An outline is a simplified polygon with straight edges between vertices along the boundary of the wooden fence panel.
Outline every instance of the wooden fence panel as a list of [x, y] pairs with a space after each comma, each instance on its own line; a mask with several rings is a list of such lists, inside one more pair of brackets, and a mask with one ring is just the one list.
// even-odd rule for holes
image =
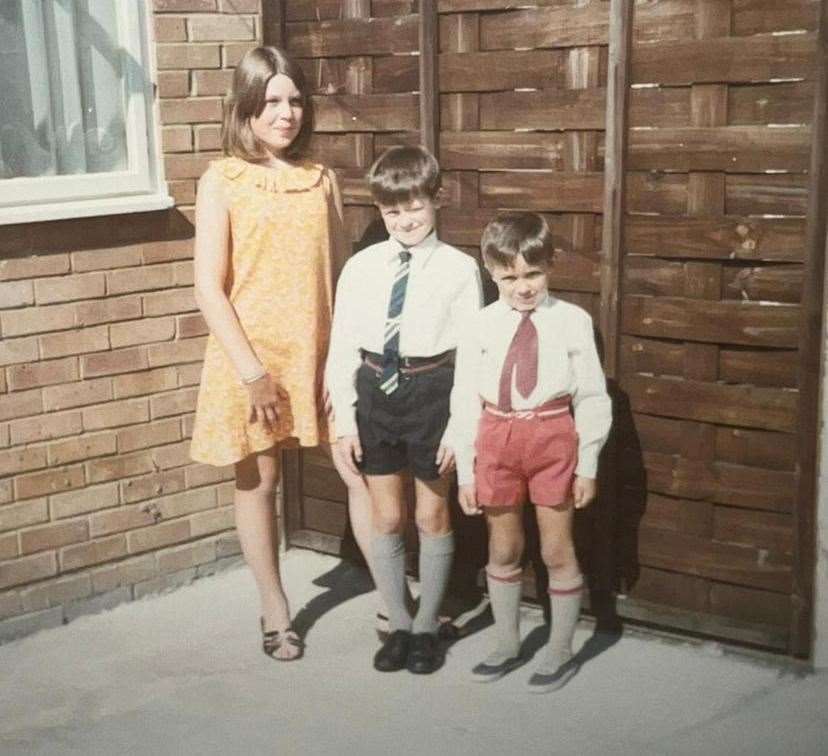
[[[805, 237], [817, 2], [807, 0], [781, 4], [758, 0], [702, 0], [672, 6], [683, 29], [691, 10], [693, 33], [666, 42], [635, 34], [631, 67], [632, 92], [667, 91], [683, 108], [669, 124], [661, 114], [650, 118], [631, 98], [619, 354], [619, 381], [632, 409], [633, 434], [627, 434], [622, 457], [630, 462], [640, 458], [643, 471], [628, 485], [626, 499], [638, 520], [637, 555], [640, 579], [629, 587], [631, 599], [698, 611], [696, 630], [725, 625], [730, 636], [788, 649], [796, 601], [794, 517], [797, 500], [798, 356]], [[672, 584], [685, 587], [671, 600], [668, 590]], [[648, 23], [637, 13], [635, 25]]]

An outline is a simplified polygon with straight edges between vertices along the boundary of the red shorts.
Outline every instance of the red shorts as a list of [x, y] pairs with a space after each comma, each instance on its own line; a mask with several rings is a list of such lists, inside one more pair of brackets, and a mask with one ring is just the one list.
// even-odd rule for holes
[[476, 444], [475, 481], [478, 501], [481, 506], [511, 507], [520, 505], [528, 499], [537, 506], [554, 507], [569, 503], [572, 497], [572, 484], [577, 461], [578, 439], [570, 409], [570, 397], [566, 396], [551, 401], [533, 410], [503, 413], [488, 404], [480, 420]]

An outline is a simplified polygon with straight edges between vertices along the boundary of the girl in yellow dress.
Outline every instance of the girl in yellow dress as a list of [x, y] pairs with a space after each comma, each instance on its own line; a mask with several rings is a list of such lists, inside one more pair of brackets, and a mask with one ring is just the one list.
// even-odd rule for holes
[[[196, 300], [210, 328], [190, 454], [195, 460], [215, 465], [235, 464], [235, 520], [242, 551], [259, 588], [264, 653], [283, 662], [302, 656], [302, 641], [290, 627], [290, 612], [279, 574], [274, 494], [280, 473], [279, 452], [284, 445], [314, 446], [329, 442], [322, 378], [330, 331], [333, 277], [345, 261], [341, 200], [333, 172], [302, 157], [313, 130], [311, 99], [300, 67], [276, 47], [259, 47], [247, 53], [236, 69], [223, 134], [224, 158], [213, 162], [200, 180], [196, 204], [195, 275]], [[348, 487], [352, 521], [359, 545], [370, 536], [370, 501], [363, 479], [351, 474], [335, 452], [334, 462]]]

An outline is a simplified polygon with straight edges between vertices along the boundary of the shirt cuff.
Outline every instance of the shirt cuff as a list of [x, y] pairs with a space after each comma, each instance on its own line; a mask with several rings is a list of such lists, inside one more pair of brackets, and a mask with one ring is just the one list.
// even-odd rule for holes
[[470, 485], [474, 483], [474, 463], [475, 455], [473, 446], [469, 447], [462, 447], [455, 450], [455, 460], [457, 472], [458, 485]]
[[337, 438], [353, 435], [358, 435], [358, 428], [356, 420], [356, 410], [352, 408], [347, 411], [340, 413], [335, 413], [335, 422], [334, 422]]
[[592, 479], [597, 479], [598, 458], [601, 447], [597, 448], [593, 443], [579, 449], [578, 456], [578, 462], [575, 472], [576, 476]]

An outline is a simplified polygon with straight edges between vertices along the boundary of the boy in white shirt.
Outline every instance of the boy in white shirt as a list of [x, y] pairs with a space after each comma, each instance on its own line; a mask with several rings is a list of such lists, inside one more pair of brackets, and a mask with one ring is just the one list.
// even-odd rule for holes
[[519, 625], [524, 539], [521, 507], [527, 498], [535, 504], [543, 560], [548, 570], [552, 626], [543, 661], [529, 681], [531, 691], [544, 692], [561, 687], [578, 671], [572, 659], [572, 641], [580, 610], [583, 581], [572, 541], [573, 508], [583, 508], [595, 498], [598, 456], [611, 426], [611, 405], [596, 348], [590, 316], [583, 309], [550, 296], [547, 283], [554, 251], [550, 231], [542, 215], [525, 213], [502, 213], [486, 226], [481, 243], [484, 264], [499, 290], [499, 300], [474, 315], [464, 324], [458, 346], [455, 381], [451, 401], [451, 420], [447, 435], [455, 443], [460, 505], [467, 514], [485, 513], [489, 531], [488, 587], [498, 641], [495, 651], [472, 671], [474, 679], [485, 682], [498, 679], [521, 663]]
[[[449, 472], [454, 468], [454, 452], [443, 436], [448, 421], [458, 324], [481, 308], [482, 288], [477, 263], [469, 256], [437, 239], [434, 230], [440, 181], [439, 165], [424, 147], [393, 147], [378, 158], [368, 173], [369, 186], [391, 238], [369, 247], [348, 260], [339, 279], [326, 375], [336, 430], [343, 457], [366, 477], [372, 500], [374, 534], [371, 559], [378, 590], [388, 608], [390, 633], [373, 660], [376, 670], [393, 671], [407, 667], [412, 673], [427, 674], [438, 668], [437, 612], [447, 585], [454, 549], [448, 506]], [[406, 521], [405, 469], [414, 474], [416, 504], [415, 518], [420, 538], [420, 604], [413, 622], [406, 605], [404, 526]]]

